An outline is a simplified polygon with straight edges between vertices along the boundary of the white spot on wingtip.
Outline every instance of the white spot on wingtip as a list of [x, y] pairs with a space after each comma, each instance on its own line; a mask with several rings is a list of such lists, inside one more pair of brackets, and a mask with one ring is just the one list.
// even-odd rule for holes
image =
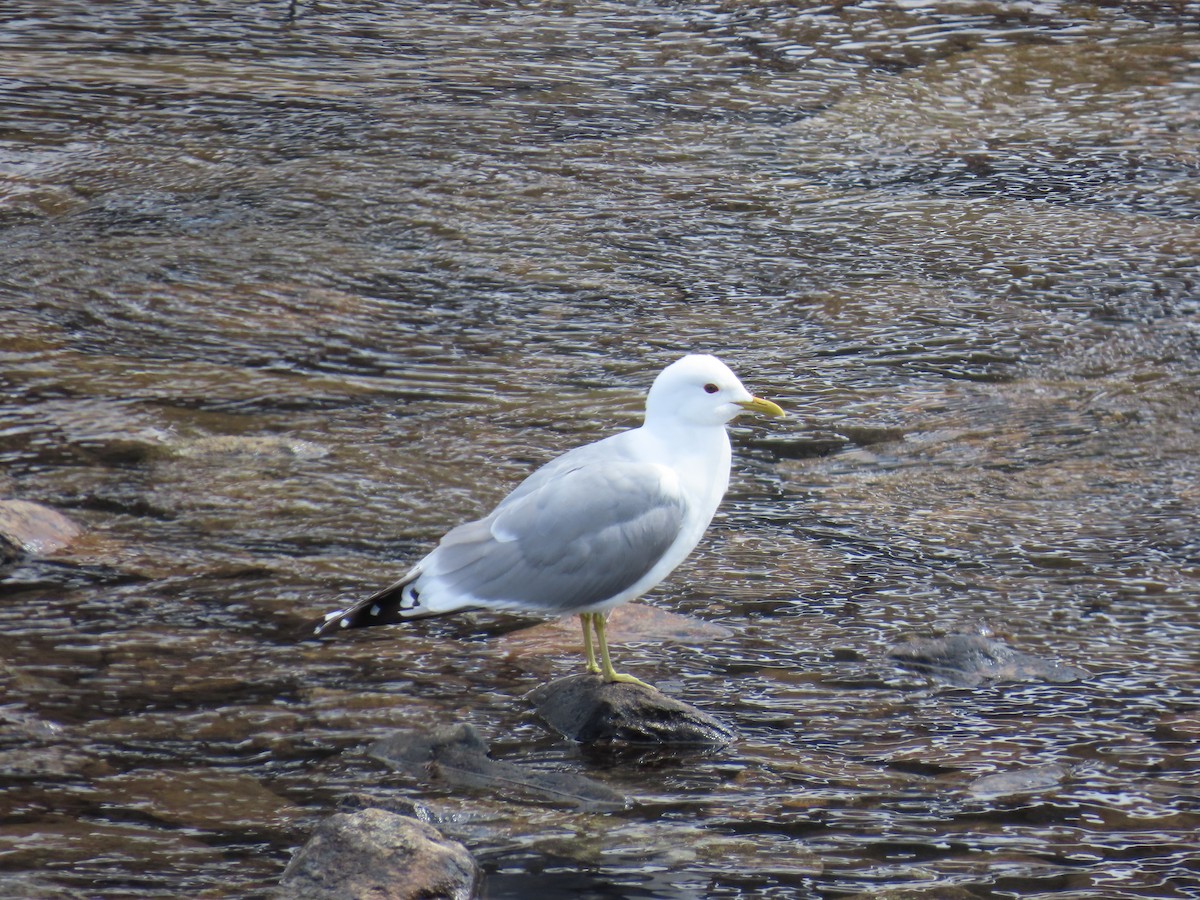
[[338, 609], [325, 614], [322, 622], [327, 623], [345, 614], [345, 610]]
[[344, 618], [340, 621], [339, 626], [341, 628], [347, 628], [350, 626], [350, 622], [349, 618]]
[[380, 605], [376, 604], [370, 608], [369, 613], [370, 616], [375, 617], [380, 616], [381, 611]]

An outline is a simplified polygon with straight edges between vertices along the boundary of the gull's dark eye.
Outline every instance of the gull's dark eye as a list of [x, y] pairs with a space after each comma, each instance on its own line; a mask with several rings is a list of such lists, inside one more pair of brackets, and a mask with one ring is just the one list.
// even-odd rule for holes
[[707, 393], [712, 394], [717, 393], [720, 389], [718, 385], [714, 383], [708, 383], [704, 385], [704, 389]]

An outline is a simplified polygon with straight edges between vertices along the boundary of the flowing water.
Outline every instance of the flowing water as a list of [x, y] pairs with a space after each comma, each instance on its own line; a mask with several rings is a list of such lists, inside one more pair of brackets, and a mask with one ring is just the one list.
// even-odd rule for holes
[[[0, 591], [0, 895], [37, 897], [257, 897], [271, 890], [295, 848], [347, 792], [418, 801], [481, 861], [489, 897], [842, 897], [905, 888], [922, 897], [1200, 898], [1200, 482], [1200, 179], [1200, 6], [1194, 3], [788, 2], [398, 3], [274, 2], [7, 0], [0, 9], [0, 493], [66, 511], [87, 533], [59, 553], [8, 567]], [[305, 621], [398, 575], [450, 526], [484, 512], [536, 463], [637, 421], [641, 395], [659, 367], [690, 349], [718, 351], [756, 392], [785, 406], [789, 420], [737, 424], [732, 488], [701, 549], [647, 602], [728, 629], [707, 639], [622, 641], [618, 664], [740, 729], [739, 742], [709, 754], [602, 753], [557, 740], [530, 716], [525, 692], [580, 665], [576, 634], [464, 642], [435, 629], [370, 629], [321, 644], [294, 640]], [[470, 722], [502, 758], [587, 775], [631, 797], [627, 810], [601, 812], [424, 784], [372, 762], [364, 748], [395, 730]], [[884, 654], [898, 640], [983, 627], [1017, 648], [1086, 670], [1080, 682], [949, 684], [898, 668]], [[1025, 769], [1063, 774], [1022, 793], [971, 789], [978, 778]]]

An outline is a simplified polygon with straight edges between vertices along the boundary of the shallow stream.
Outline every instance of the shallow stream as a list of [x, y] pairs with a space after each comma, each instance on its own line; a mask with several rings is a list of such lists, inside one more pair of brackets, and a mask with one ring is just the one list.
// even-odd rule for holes
[[[0, 584], [0, 895], [20, 897], [263, 897], [316, 823], [348, 792], [421, 803], [481, 861], [490, 898], [833, 898], [901, 889], [958, 898], [1200, 898], [1200, 223], [1200, 5], [1195, 3], [793, 2], [304, 2], [196, 3], [5, 0], [0, 22], [0, 495], [57, 507], [87, 530], [60, 553], [8, 567]], [[753, 391], [786, 407], [788, 420], [737, 424], [732, 489], [699, 552], [645, 602], [717, 626], [700, 639], [614, 642], [619, 666], [737, 727], [742, 740], [711, 754], [593, 752], [555, 738], [530, 715], [525, 692], [580, 665], [575, 630], [467, 642], [433, 629], [369, 629], [321, 644], [295, 641], [307, 620], [396, 577], [449, 527], [486, 511], [535, 464], [634, 423], [655, 371], [691, 349], [719, 352]], [[470, 722], [502, 758], [586, 774], [633, 798], [624, 812], [587, 810], [425, 785], [378, 766], [364, 748], [397, 729]], [[1000, 682], [962, 688], [898, 668], [884, 653], [899, 640], [985, 629], [1016, 648], [1086, 670], [1078, 683]], [[984, 776], [1052, 764], [1068, 774], [1051, 785], [997, 797], [971, 788]]]

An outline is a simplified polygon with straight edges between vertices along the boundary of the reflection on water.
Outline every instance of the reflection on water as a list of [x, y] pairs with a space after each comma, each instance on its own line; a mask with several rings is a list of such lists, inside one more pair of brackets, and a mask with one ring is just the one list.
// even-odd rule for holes
[[[24, 561], [3, 573], [0, 863], [16, 897], [73, 888], [114, 897], [259, 895], [276, 882], [291, 852], [345, 792], [419, 799], [482, 861], [491, 896], [832, 896], [960, 887], [973, 897], [1194, 897], [1197, 848], [1197, 419], [1198, 91], [1196, 5], [793, 4], [301, 5], [293, 23], [267, 2], [232, 10], [177, 4], [14, 3], [0, 13], [0, 385], [0, 494], [53, 504], [86, 525], [88, 534], [54, 559]], [[681, 760], [609, 757], [557, 742], [530, 719], [520, 698], [535, 682], [571, 671], [578, 648], [515, 641], [463, 642], [420, 628], [297, 646], [294, 629], [336, 598], [371, 590], [554, 453], [634, 423], [651, 373], [686, 349], [718, 350], [752, 387], [794, 413], [783, 426], [738, 426], [735, 482], [702, 550], [653, 601], [732, 630], [704, 644], [641, 642], [621, 648], [622, 666], [741, 728], [733, 748]], [[469, 721], [510, 757], [588, 773], [638, 801], [624, 813], [582, 813], [433, 788], [380, 772], [361, 749], [390, 730]], [[943, 686], [889, 664], [885, 648], [911, 636], [984, 627], [1021, 649], [1086, 669], [1081, 683]], [[969, 789], [978, 777], [1036, 766], [1061, 766], [1063, 779], [1032, 792], [990, 796]]]

